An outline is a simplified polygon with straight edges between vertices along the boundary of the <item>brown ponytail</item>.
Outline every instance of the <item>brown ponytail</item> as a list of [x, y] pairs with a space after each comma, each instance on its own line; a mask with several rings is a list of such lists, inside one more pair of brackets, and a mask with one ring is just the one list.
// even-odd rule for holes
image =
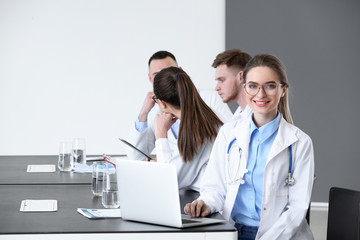
[[178, 146], [180, 154], [183, 158], [183, 162], [191, 161], [203, 144], [206, 144], [216, 138], [219, 128], [223, 123], [211, 109], [202, 99], [190, 78], [182, 69], [175, 67], [171, 67], [162, 70], [155, 77], [153, 86], [155, 96], [176, 108], [181, 109], [181, 118], [178, 139]]

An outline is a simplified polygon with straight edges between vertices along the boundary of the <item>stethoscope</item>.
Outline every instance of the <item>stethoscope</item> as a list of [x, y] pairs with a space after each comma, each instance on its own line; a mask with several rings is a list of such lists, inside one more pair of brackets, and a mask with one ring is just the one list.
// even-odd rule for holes
[[[227, 158], [225, 164], [226, 164], [225, 168], [226, 168], [225, 180], [227, 184], [236, 184], [239, 180], [241, 185], [242, 184], [246, 181], [243, 180], [244, 176], [248, 171], [248, 169], [246, 169], [247, 161], [241, 161], [242, 151], [241, 147], [238, 148], [238, 151], [233, 152], [231, 151], [233, 146], [235, 146], [234, 143], [237, 139], [235, 137], [229, 144], [226, 154]], [[295, 181], [295, 180], [292, 175], [292, 147], [290, 144], [289, 149], [289, 165], [288, 176], [285, 180], [286, 185], [290, 186], [294, 185]], [[231, 170], [230, 165], [230, 156], [233, 156], [239, 159], [238, 164], [237, 166], [233, 166], [233, 170]], [[234, 171], [234, 168], [236, 172], [235, 174], [235, 178], [231, 177], [234, 174], [230, 174]]]

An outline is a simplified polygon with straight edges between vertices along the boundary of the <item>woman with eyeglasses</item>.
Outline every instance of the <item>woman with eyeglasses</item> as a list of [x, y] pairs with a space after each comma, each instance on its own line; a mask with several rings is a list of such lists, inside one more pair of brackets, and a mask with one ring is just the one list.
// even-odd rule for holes
[[227, 123], [221, 128], [214, 144], [208, 166], [204, 176], [199, 198], [191, 203], [186, 204], [184, 211], [188, 214], [195, 217], [203, 217], [215, 212], [222, 211], [224, 217], [233, 223], [238, 231], [238, 239], [313, 239], [313, 235], [305, 218], [310, 201], [313, 183], [314, 169], [314, 158], [312, 141], [309, 136], [293, 125], [288, 103], [288, 82], [285, 69], [279, 59], [273, 55], [256, 55], [246, 66], [243, 73], [244, 81], [244, 89], [249, 106], [254, 110], [251, 117], [233, 122]]
[[[162, 70], [158, 73], [154, 79], [153, 88], [154, 95], [153, 100], [160, 106], [162, 113], [155, 116], [155, 134], [156, 162], [174, 163], [177, 169], [179, 189], [185, 188], [200, 191], [200, 183], [210, 155], [213, 143], [217, 135], [219, 129], [223, 123], [201, 98], [195, 86], [188, 75], [182, 69], [175, 67], [170, 67]], [[178, 146], [170, 146], [176, 142]]]

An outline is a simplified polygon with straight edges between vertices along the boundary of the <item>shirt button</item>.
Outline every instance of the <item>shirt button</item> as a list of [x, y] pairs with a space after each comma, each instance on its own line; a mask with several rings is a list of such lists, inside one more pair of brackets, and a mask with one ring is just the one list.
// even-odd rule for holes
[[268, 209], [264, 208], [262, 209], [265, 211]]

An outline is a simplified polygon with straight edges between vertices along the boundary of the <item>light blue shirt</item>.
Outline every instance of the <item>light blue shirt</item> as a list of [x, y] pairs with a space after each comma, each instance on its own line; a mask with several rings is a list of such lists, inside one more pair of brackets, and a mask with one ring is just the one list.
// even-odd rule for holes
[[249, 152], [247, 166], [248, 172], [244, 176], [245, 183], [240, 185], [233, 208], [231, 213], [231, 217], [235, 222], [249, 226], [259, 226], [262, 202], [263, 182], [265, 168], [268, 155], [277, 133], [282, 116], [279, 112], [277, 116], [274, 120], [259, 128], [256, 127], [255, 123], [251, 119], [250, 126], [250, 135]]
[[[135, 123], [135, 127], [138, 132], [142, 132], [146, 130], [148, 125], [147, 126], [147, 122], [140, 122], [138, 118]], [[178, 134], [180, 121], [178, 118], [177, 121], [171, 126], [171, 130], [177, 140], [178, 137]]]

